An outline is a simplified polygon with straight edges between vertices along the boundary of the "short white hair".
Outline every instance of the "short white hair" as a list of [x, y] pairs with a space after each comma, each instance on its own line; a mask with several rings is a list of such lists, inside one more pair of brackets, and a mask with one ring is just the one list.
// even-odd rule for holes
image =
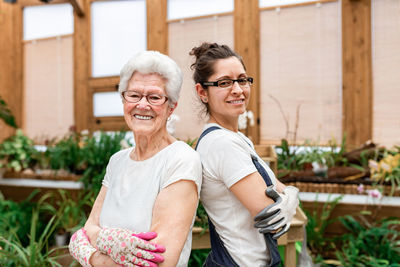
[[122, 92], [126, 91], [128, 86], [129, 81], [134, 73], [136, 71], [142, 74], [147, 74], [156, 73], [160, 75], [167, 80], [165, 85], [166, 87], [166, 93], [170, 102], [170, 104], [174, 104], [178, 102], [180, 92], [183, 80], [182, 72], [174, 60], [167, 56], [156, 51], [143, 51], [136, 54], [125, 64], [121, 70], [120, 75], [119, 91], [122, 98]]

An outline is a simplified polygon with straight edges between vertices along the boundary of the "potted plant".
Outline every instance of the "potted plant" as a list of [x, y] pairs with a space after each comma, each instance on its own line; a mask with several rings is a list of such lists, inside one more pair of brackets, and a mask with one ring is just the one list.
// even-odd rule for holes
[[70, 234], [74, 232], [83, 226], [87, 219], [87, 214], [94, 202], [95, 195], [88, 191], [80, 191], [74, 198], [69, 191], [63, 190], [58, 190], [58, 200], [56, 201], [56, 205], [58, 208], [58, 215], [60, 218], [55, 238], [58, 246], [62, 246], [65, 245]]
[[31, 139], [24, 135], [21, 129], [18, 129], [14, 135], [8, 138], [2, 143], [0, 145], [0, 168], [4, 168], [8, 171], [16, 172], [20, 172], [25, 169], [34, 167], [35, 160], [33, 155], [37, 152], [34, 147], [33, 142]]

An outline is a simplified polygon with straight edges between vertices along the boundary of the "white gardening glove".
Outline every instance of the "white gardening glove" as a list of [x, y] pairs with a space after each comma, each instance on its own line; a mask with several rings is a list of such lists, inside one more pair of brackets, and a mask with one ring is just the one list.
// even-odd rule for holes
[[256, 222], [254, 226], [259, 229], [259, 233], [269, 233], [274, 232], [273, 238], [277, 239], [278, 238], [289, 230], [292, 219], [296, 212], [297, 207], [299, 203], [298, 196], [299, 191], [296, 187], [292, 186], [286, 186], [282, 194], [280, 194], [273, 190], [273, 195], [271, 195], [271, 191], [267, 187], [266, 193], [268, 196], [275, 200], [275, 203], [270, 205], [263, 209], [260, 213], [256, 215], [254, 219]]
[[165, 252], [165, 248], [163, 246], [148, 242], [149, 241], [158, 235], [154, 232], [146, 232], [140, 233], [129, 230], [118, 228], [102, 228], [99, 233], [96, 243], [98, 250], [103, 253], [108, 255], [117, 263], [127, 267], [140, 266], [145, 266], [156, 267], [158, 263], [164, 261], [164, 258], [159, 253]]
[[91, 264], [89, 262], [90, 258], [93, 254], [93, 253], [97, 251], [90, 243], [88, 236], [86, 235], [86, 231], [82, 228], [81, 228], [72, 235], [70, 240], [69, 247], [69, 251], [72, 256], [84, 267], [91, 267]]

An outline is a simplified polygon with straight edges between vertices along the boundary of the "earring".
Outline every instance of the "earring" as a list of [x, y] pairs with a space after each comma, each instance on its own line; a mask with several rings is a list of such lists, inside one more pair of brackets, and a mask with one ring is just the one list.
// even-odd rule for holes
[[207, 103], [208, 99], [208, 98], [205, 97], [201, 100], [205, 103]]

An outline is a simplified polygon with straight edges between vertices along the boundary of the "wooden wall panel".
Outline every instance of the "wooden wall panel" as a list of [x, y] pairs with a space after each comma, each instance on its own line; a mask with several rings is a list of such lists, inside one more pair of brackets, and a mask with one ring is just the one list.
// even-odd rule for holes
[[[20, 6], [16, 4], [10, 4], [0, 0], [0, 94], [8, 105], [16, 120], [16, 122], [19, 127], [23, 127], [23, 120], [22, 116], [23, 112], [23, 92], [22, 53], [22, 10]], [[7, 126], [1, 119], [0, 124], [0, 141], [14, 133], [14, 129]]]
[[91, 73], [91, 52], [90, 15], [90, 0], [84, 0], [83, 4], [85, 12], [85, 16], [79, 16], [74, 12], [74, 42], [73, 46], [74, 52], [73, 51], [74, 59], [74, 118], [77, 131], [80, 131], [86, 129], [90, 129], [90, 117], [92, 110], [92, 102], [89, 93], [89, 80]]
[[342, 44], [343, 66], [342, 70], [343, 76], [343, 134], [346, 134], [348, 148], [352, 148], [358, 146], [372, 138], [372, 79], [371, 24], [371, 0], [342, 0]]
[[[254, 114], [255, 121], [259, 122], [259, 81], [260, 65], [259, 61], [260, 55], [260, 35], [259, 37], [260, 30], [259, 5], [258, 0], [235, 0], [234, 5], [234, 45], [235, 51], [239, 53], [242, 56], [246, 66], [248, 75], [253, 76], [256, 82], [252, 85], [251, 98], [249, 103], [248, 110], [251, 110]], [[254, 143], [259, 143], [259, 124], [257, 123], [252, 127], [248, 126], [246, 133], [249, 138], [251, 138]]]
[[158, 51], [164, 54], [168, 54], [168, 36], [167, 13], [167, 0], [146, 0], [147, 18], [147, 50], [153, 50]]

